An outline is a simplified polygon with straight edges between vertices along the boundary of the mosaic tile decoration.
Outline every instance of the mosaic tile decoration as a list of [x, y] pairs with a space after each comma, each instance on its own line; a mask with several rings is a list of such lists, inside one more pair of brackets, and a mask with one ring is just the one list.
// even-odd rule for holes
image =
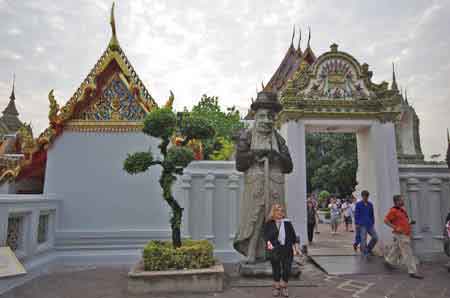
[[78, 119], [100, 121], [117, 120], [140, 121], [145, 118], [146, 113], [124, 83], [118, 76], [114, 76], [113, 78], [106, 87], [99, 99], [92, 104], [77, 117]]

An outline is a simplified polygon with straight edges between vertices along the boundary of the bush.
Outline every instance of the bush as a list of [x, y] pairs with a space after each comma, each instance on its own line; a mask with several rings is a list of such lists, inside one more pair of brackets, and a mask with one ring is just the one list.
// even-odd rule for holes
[[331, 214], [328, 210], [328, 212], [326, 212], [324, 217], [326, 218], [324, 219], [328, 219], [326, 220], [331, 219]]
[[177, 248], [173, 248], [171, 241], [158, 241], [152, 240], [144, 248], [143, 253], [144, 267], [146, 271], [158, 271], [174, 269], [194, 269], [207, 268], [214, 265], [213, 250], [213, 245], [206, 240], [184, 240], [181, 247]]
[[174, 112], [170, 109], [166, 108], [160, 109], [155, 109], [150, 112], [145, 118], [144, 123], [143, 132], [148, 135], [159, 138], [170, 138], [175, 131], [176, 123], [176, 116]]

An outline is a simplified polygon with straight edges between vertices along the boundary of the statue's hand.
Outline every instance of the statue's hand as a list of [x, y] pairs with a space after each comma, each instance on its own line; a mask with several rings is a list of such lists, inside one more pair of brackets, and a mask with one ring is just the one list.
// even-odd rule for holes
[[257, 159], [261, 159], [267, 156], [269, 156], [271, 151], [269, 150], [264, 149], [260, 149], [258, 150], [254, 150], [254, 153]]

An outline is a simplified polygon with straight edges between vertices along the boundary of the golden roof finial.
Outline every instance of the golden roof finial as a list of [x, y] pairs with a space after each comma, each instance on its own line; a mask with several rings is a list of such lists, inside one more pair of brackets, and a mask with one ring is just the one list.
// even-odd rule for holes
[[164, 107], [167, 108], [171, 109], [173, 108], [174, 96], [173, 92], [170, 89], [170, 94], [169, 98], [165, 104]]
[[295, 37], [295, 23], [293, 26], [293, 30], [291, 42], [291, 46], [293, 46], [293, 42]]
[[310, 48], [311, 32], [311, 28], [312, 27], [308, 26], [308, 30], [309, 32], [308, 37], [307, 48]]
[[112, 36], [110, 42], [110, 46], [118, 46], [119, 44], [116, 33], [116, 27], [114, 13], [115, 2], [113, 2], [111, 10], [110, 23], [112, 32]]

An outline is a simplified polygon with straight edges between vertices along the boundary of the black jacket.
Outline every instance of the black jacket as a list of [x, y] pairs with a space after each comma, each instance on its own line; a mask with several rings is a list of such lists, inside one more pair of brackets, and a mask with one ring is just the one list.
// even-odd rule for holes
[[[270, 220], [265, 224], [264, 229], [264, 238], [265, 242], [270, 241], [274, 247], [275, 248], [280, 247], [281, 245], [278, 240], [278, 236], [279, 232], [275, 221], [274, 220]], [[291, 247], [296, 243], [298, 243], [298, 239], [293, 226], [291, 222], [286, 222], [284, 223], [285, 227], [285, 235], [286, 233], [285, 242], [285, 246], [287, 247]]]

